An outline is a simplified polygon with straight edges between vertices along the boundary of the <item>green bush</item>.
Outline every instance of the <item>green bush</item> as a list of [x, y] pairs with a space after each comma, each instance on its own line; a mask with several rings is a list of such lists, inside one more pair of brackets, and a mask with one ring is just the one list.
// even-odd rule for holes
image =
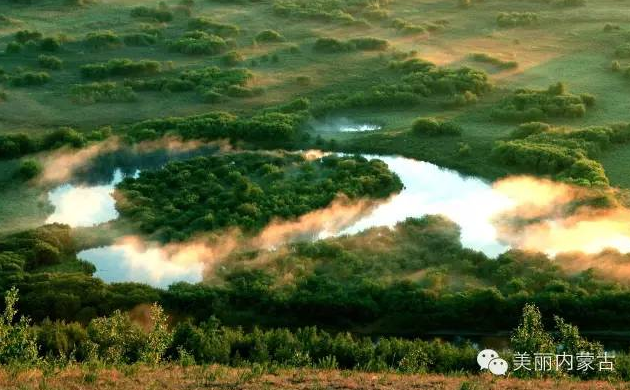
[[236, 36], [240, 34], [240, 28], [236, 25], [220, 23], [208, 18], [204, 17], [197, 17], [199, 18], [194, 18], [189, 21], [188, 26], [189, 30], [195, 30], [207, 32], [224, 38]]
[[39, 46], [40, 50], [51, 52], [55, 52], [59, 50], [61, 47], [61, 43], [59, 39], [57, 38], [52, 37], [48, 37], [41, 40]]
[[95, 50], [116, 48], [122, 46], [123, 42], [121, 38], [118, 35], [111, 31], [102, 31], [100, 32], [92, 32], [87, 34], [84, 40], [84, 44], [89, 48]]
[[10, 80], [11, 85], [16, 87], [37, 86], [43, 85], [49, 82], [51, 79], [50, 75], [46, 72], [39, 72], [25, 71], [11, 77]]
[[128, 46], [148, 46], [156, 44], [158, 40], [157, 36], [153, 34], [145, 33], [134, 33], [132, 34], [128, 34], [123, 37], [123, 42]]
[[58, 70], [62, 68], [63, 62], [62, 60], [55, 56], [44, 55], [40, 55], [38, 58], [38, 63], [40, 67], [47, 69], [54, 70]]
[[6, 47], [4, 51], [8, 54], [15, 54], [21, 52], [22, 48], [22, 46], [20, 43], [16, 42], [9, 42]]
[[353, 45], [347, 42], [343, 42], [337, 39], [333, 38], [318, 38], [315, 43], [313, 49], [318, 52], [325, 53], [334, 53], [345, 52], [350, 51], [356, 49]]
[[361, 37], [359, 38], [350, 39], [349, 43], [353, 45], [356, 49], [361, 50], [386, 50], [390, 43], [386, 40], [370, 37]]
[[222, 63], [228, 66], [235, 66], [245, 61], [245, 58], [239, 53], [235, 51], [230, 51], [221, 57], [221, 59]]
[[489, 55], [484, 53], [474, 53], [469, 56], [474, 60], [478, 62], [489, 63], [496, 66], [501, 69], [513, 69], [518, 67], [518, 63], [515, 61], [505, 61], [495, 57]]
[[588, 107], [595, 105], [595, 98], [590, 94], [574, 95], [566, 92], [563, 83], [558, 83], [550, 86], [547, 90], [517, 89], [511, 96], [506, 98], [491, 112], [491, 116], [496, 119], [511, 121], [537, 121], [543, 119], [557, 117], [576, 118], [584, 116]]
[[257, 34], [255, 38], [257, 42], [281, 42], [285, 40], [285, 39], [281, 34], [274, 30], [263, 30]]
[[22, 180], [30, 180], [36, 177], [41, 173], [43, 169], [41, 165], [38, 161], [34, 160], [25, 160], [20, 163], [18, 170], [17, 168], [16, 176]]
[[160, 22], [169, 22], [173, 20], [173, 14], [170, 10], [162, 8], [154, 8], [143, 6], [139, 6], [131, 9], [131, 16], [135, 18], [145, 18], [154, 20]]
[[451, 122], [438, 120], [434, 118], [417, 118], [412, 125], [412, 131], [419, 135], [424, 135], [433, 137], [438, 136], [461, 136], [462, 130], [460, 126]]
[[129, 59], [112, 59], [105, 63], [91, 64], [84, 65], [80, 68], [82, 77], [93, 79], [103, 79], [108, 77], [125, 76], [148, 76], [160, 73], [161, 69], [159, 61], [147, 60], [134, 61]]
[[83, 104], [106, 103], [127, 103], [136, 101], [137, 97], [132, 88], [128, 86], [121, 86], [112, 82], [96, 82], [94, 83], [74, 85], [71, 90], [71, 94], [73, 101]]
[[219, 36], [206, 33], [202, 31], [193, 31], [185, 34], [177, 40], [171, 42], [169, 46], [170, 50], [190, 55], [214, 55], [219, 54], [227, 50], [228, 46], [227, 42]]
[[38, 31], [28, 30], [21, 30], [15, 33], [15, 40], [20, 43], [23, 44], [30, 41], [38, 41], [42, 39], [43, 35], [42, 33]]

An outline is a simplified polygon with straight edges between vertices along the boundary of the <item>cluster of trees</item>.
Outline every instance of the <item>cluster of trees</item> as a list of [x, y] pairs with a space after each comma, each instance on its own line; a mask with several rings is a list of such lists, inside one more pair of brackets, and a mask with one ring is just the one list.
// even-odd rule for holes
[[499, 27], [507, 27], [530, 26], [539, 23], [539, 14], [532, 12], [502, 12], [497, 15], [496, 21]]
[[109, 77], [124, 76], [151, 76], [161, 72], [161, 66], [158, 61], [148, 60], [142, 60], [136, 61], [129, 59], [112, 59], [104, 63], [99, 63], [83, 65], [80, 69], [81, 74], [84, 78], [95, 79], [104, 79]]
[[401, 189], [402, 185], [397, 176], [391, 172], [383, 162], [358, 158], [328, 156], [319, 161], [307, 161], [301, 155], [291, 154], [276, 156], [254, 153], [241, 153], [232, 156], [200, 157], [187, 161], [174, 162], [157, 171], [142, 172], [138, 178], [128, 178], [118, 185], [115, 197], [117, 201], [116, 207], [124, 221], [132, 222], [141, 231], [165, 241], [187, 239], [199, 232], [238, 227], [248, 232], [265, 228], [273, 218], [294, 219], [311, 211], [328, 206], [339, 193], [351, 199], [366, 197], [385, 197]]
[[24, 48], [34, 48], [38, 50], [52, 52], [58, 51], [62, 45], [61, 41], [56, 37], [44, 37], [41, 32], [34, 30], [20, 30], [15, 33], [15, 40], [7, 44], [6, 51], [8, 53], [19, 53]]
[[447, 101], [453, 101], [462, 97], [465, 101], [476, 101], [477, 96], [484, 94], [491, 89], [491, 85], [485, 72], [480, 71], [465, 67], [453, 69], [438, 67], [429, 62], [414, 58], [401, 61], [394, 61], [390, 63], [389, 68], [398, 77], [398, 81], [385, 84], [378, 84], [365, 91], [350, 93], [337, 93], [326, 96], [313, 107], [312, 111], [315, 116], [322, 116], [335, 110], [359, 107], [390, 107], [415, 105], [422, 101], [423, 97], [438, 95], [447, 95]]
[[131, 87], [124, 85], [120, 85], [114, 82], [94, 82], [92, 83], [74, 85], [71, 89], [70, 93], [73, 101], [82, 104], [109, 103], [127, 103], [137, 101], [137, 95]]
[[86, 35], [83, 42], [85, 46], [93, 50], [111, 49], [122, 46], [123, 42], [122, 38], [112, 31], [109, 30], [105, 31], [101, 31], [91, 32]]
[[472, 60], [479, 62], [488, 63], [493, 65], [501, 69], [513, 69], [518, 67], [518, 63], [515, 61], [507, 61], [497, 58], [485, 53], [474, 53], [470, 55]]
[[387, 4], [386, 0], [371, 1], [361, 0], [357, 1], [353, 0], [339, 0], [335, 1], [325, 0], [315, 0], [307, 2], [303, 2], [294, 0], [275, 0], [273, 4], [273, 12], [277, 15], [283, 17], [292, 17], [304, 19], [309, 19], [320, 20], [328, 22], [338, 22], [346, 24], [359, 25], [369, 25], [364, 19], [355, 16], [364, 11]]
[[492, 153], [497, 160], [504, 164], [517, 167], [526, 171], [539, 174], [550, 174], [560, 179], [586, 186], [600, 186], [609, 184], [602, 165], [594, 159], [604, 150], [615, 144], [627, 143], [630, 139], [630, 126], [626, 124], [618, 124], [610, 126], [596, 126], [579, 129], [563, 128], [555, 128], [544, 123], [534, 122], [521, 125], [512, 135], [513, 140], [497, 142]]
[[129, 79], [125, 80], [124, 85], [136, 91], [148, 91], [179, 92], [196, 91], [203, 98], [205, 102], [212, 103], [224, 100], [228, 97], [248, 97], [258, 95], [265, 91], [260, 88], [248, 88], [247, 84], [253, 75], [248, 69], [240, 68], [223, 70], [217, 67], [207, 67], [199, 69], [183, 71], [177, 77], [165, 77], [154, 79]]
[[219, 54], [234, 46], [234, 42], [225, 39], [217, 35], [208, 33], [200, 30], [185, 32], [180, 38], [169, 43], [170, 50], [189, 55], [214, 55]]
[[262, 31], [257, 34], [255, 38], [256, 42], [283, 42], [285, 39], [283, 35], [278, 32], [274, 30], [267, 29]]
[[139, 6], [132, 9], [130, 15], [135, 18], [141, 18], [154, 20], [160, 22], [168, 22], [172, 21], [174, 16], [172, 12], [166, 6], [162, 6], [158, 8], [149, 7], [145, 6]]
[[49, 55], [40, 55], [38, 58], [38, 63], [40, 67], [47, 69], [53, 70], [57, 70], [61, 69], [63, 65], [63, 61], [59, 58], [55, 56]]
[[221, 23], [209, 18], [205, 17], [197, 17], [191, 19], [188, 23], [188, 29], [195, 31], [202, 31], [219, 36], [225, 38], [232, 37], [236, 36], [240, 34], [240, 28], [234, 24]]
[[459, 136], [462, 132], [461, 126], [449, 121], [444, 121], [433, 118], [417, 118], [412, 125], [412, 131], [418, 135], [437, 136]]
[[41, 151], [56, 149], [64, 146], [68, 146], [78, 148], [84, 146], [87, 141], [86, 137], [82, 134], [70, 128], [62, 128], [41, 136], [36, 136], [24, 133], [0, 135], [0, 159], [7, 159], [19, 157], [24, 155]]
[[357, 50], [386, 50], [389, 45], [388, 41], [382, 39], [370, 37], [361, 37], [359, 38], [355, 38], [345, 41], [341, 41], [334, 38], [318, 38], [313, 47], [315, 51], [323, 53], [335, 53], [352, 51]]
[[16, 87], [39, 86], [46, 84], [51, 80], [51, 76], [47, 72], [43, 71], [23, 71], [10, 76], [9, 77], [9, 82], [12, 86]]
[[565, 85], [560, 82], [550, 86], [546, 90], [518, 89], [514, 91], [512, 95], [500, 102], [497, 107], [492, 110], [491, 115], [495, 119], [520, 122], [533, 121], [556, 117], [575, 118], [584, 116], [588, 108], [595, 104], [595, 97], [589, 94], [583, 94], [577, 95], [567, 92]]

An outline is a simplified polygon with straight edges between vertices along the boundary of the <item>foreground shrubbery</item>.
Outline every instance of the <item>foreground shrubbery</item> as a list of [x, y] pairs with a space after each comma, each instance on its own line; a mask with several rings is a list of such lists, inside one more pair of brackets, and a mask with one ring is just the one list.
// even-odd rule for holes
[[521, 125], [513, 134], [514, 139], [509, 141], [498, 141], [493, 150], [493, 156], [502, 163], [522, 169], [533, 173], [554, 175], [556, 178], [583, 185], [591, 185], [600, 186], [609, 184], [602, 165], [594, 160], [601, 152], [615, 144], [627, 143], [630, 139], [630, 126], [624, 125], [589, 127], [581, 129], [555, 128], [543, 123], [535, 122]]
[[547, 90], [519, 89], [514, 91], [512, 95], [506, 98], [491, 112], [491, 116], [496, 119], [521, 122], [530, 121], [535, 121], [555, 117], [576, 118], [584, 116], [588, 108], [595, 104], [595, 98], [591, 95], [587, 94], [575, 95], [567, 92], [563, 83], [558, 83], [550, 86]]
[[[273, 218], [292, 219], [314, 210], [328, 206], [339, 193], [353, 199], [364, 197], [386, 197], [402, 187], [399, 179], [381, 162], [355, 158], [325, 157], [322, 161], [310, 162], [297, 155], [274, 156], [262, 154], [241, 153], [234, 156], [198, 158], [190, 161], [169, 164], [162, 170], [141, 173], [137, 179], [126, 179], [116, 189], [117, 208], [123, 219], [132, 222], [143, 232], [159, 238], [164, 241], [188, 239], [197, 233], [232, 227], [238, 227], [249, 232], [263, 229]], [[232, 201], [216, 202], [223, 199]]]

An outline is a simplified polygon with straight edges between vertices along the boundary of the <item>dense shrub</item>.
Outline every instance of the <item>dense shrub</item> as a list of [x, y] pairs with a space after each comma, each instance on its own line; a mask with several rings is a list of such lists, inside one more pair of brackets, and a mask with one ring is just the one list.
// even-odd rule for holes
[[423, 33], [427, 31], [426, 27], [422, 25], [417, 25], [399, 18], [392, 20], [391, 26], [396, 29], [400, 32], [404, 34], [414, 34]]
[[550, 86], [547, 90], [518, 89], [510, 96], [506, 98], [491, 112], [491, 116], [496, 119], [512, 121], [534, 121], [547, 118], [558, 117], [576, 118], [584, 116], [588, 107], [594, 105], [596, 99], [591, 95], [586, 94], [580, 95], [574, 95], [565, 91], [565, 87], [561, 82]]
[[222, 63], [228, 66], [235, 66], [245, 61], [245, 58], [239, 53], [235, 51], [230, 51], [221, 57], [221, 59]]
[[474, 53], [469, 56], [475, 61], [480, 62], [489, 63], [496, 66], [501, 69], [513, 69], [518, 67], [518, 63], [515, 61], [505, 61], [495, 57], [489, 55], [484, 53]]
[[353, 45], [347, 42], [344, 42], [334, 38], [318, 38], [314, 44], [313, 49], [318, 52], [325, 53], [334, 53], [345, 52], [350, 51], [356, 49]]
[[486, 73], [468, 68], [451, 69], [437, 67], [431, 63], [416, 59], [391, 62], [389, 68], [400, 77], [398, 82], [392, 82], [385, 84], [378, 84], [361, 92], [332, 94], [319, 101], [312, 109], [314, 115], [319, 116], [326, 115], [332, 111], [350, 108], [411, 106], [420, 103], [423, 97], [438, 95], [448, 95], [447, 104], [460, 104], [462, 98], [465, 104], [474, 103], [478, 97], [489, 91], [491, 87]]
[[242, 118], [223, 112], [218, 112], [198, 116], [169, 118], [163, 119], [144, 121], [131, 126], [127, 131], [127, 136], [134, 141], [141, 141], [147, 139], [154, 139], [169, 134], [176, 135], [186, 139], [198, 139], [211, 140], [225, 138], [237, 139], [255, 142], [266, 142], [279, 143], [293, 140], [304, 119], [303, 115], [293, 114], [268, 113], [256, 115], [250, 118]]
[[84, 44], [91, 49], [97, 50], [102, 49], [106, 49], [115, 48], [121, 46], [123, 42], [121, 38], [118, 35], [111, 31], [102, 31], [100, 32], [92, 32], [87, 34], [84, 40]]
[[16, 42], [9, 42], [6, 47], [4, 51], [8, 54], [15, 54], [21, 52], [22, 48], [22, 46], [20, 43]]
[[361, 50], [384, 50], [388, 48], [389, 44], [387, 40], [377, 38], [369, 37], [362, 37], [358, 38], [350, 39], [349, 43], [353, 45], [356, 49]]
[[169, 47], [170, 50], [190, 55], [205, 55], [203, 54], [214, 55], [224, 52], [229, 47], [227, 42], [219, 36], [206, 33], [202, 31], [193, 31], [185, 34], [180, 38], [170, 43]]
[[239, 35], [240, 31], [240, 27], [230, 24], [220, 23], [208, 18], [202, 17], [197, 17], [199, 18], [194, 18], [189, 21], [188, 26], [189, 30], [194, 30], [207, 32], [224, 38], [231, 37]]
[[18, 42], [23, 44], [29, 41], [38, 41], [42, 39], [43, 35], [42, 33], [38, 31], [26, 30], [21, 30], [15, 33], [15, 40]]
[[418, 135], [437, 136], [457, 136], [461, 135], [462, 131], [461, 127], [453, 122], [443, 121], [433, 118], [417, 118], [412, 125], [412, 131]]
[[25, 71], [12, 76], [11, 75], [10, 81], [11, 85], [18, 87], [35, 86], [39, 86], [48, 83], [51, 79], [50, 75], [46, 72], [39, 72]]
[[131, 16], [135, 18], [145, 18], [154, 20], [160, 22], [169, 22], [173, 20], [173, 14], [170, 10], [163, 8], [154, 8], [143, 6], [139, 6], [131, 9]]
[[38, 63], [40, 67], [47, 69], [54, 70], [58, 70], [62, 68], [63, 62], [62, 60], [55, 56], [44, 55], [40, 55], [38, 58]]
[[145, 60], [135, 61], [128, 59], [112, 59], [105, 63], [91, 64], [83, 65], [81, 68], [81, 75], [86, 78], [97, 79], [103, 79], [108, 77], [125, 76], [148, 76], [158, 74], [161, 70], [161, 66], [159, 62], [151, 60]]
[[156, 44], [158, 40], [157, 36], [155, 34], [143, 33], [134, 33], [132, 34], [128, 34], [123, 36], [123, 42], [128, 46], [148, 46]]
[[257, 34], [255, 38], [257, 42], [281, 42], [285, 40], [285, 39], [281, 34], [274, 30], [263, 30]]
[[16, 176], [22, 180], [29, 180], [34, 178], [38, 176], [41, 172], [43, 168], [39, 162], [35, 160], [29, 159], [21, 162], [16, 172]]
[[61, 43], [59, 39], [54, 37], [48, 37], [43, 39], [42, 39], [39, 44], [39, 48], [44, 51], [53, 52], [58, 51], [61, 47]]
[[366, 26], [367, 24], [364, 20], [356, 18], [352, 14], [358, 14], [363, 10], [367, 10], [386, 2], [381, 0], [372, 2], [365, 1], [343, 0], [332, 1], [328, 0], [312, 0], [307, 2], [292, 0], [275, 0], [273, 4], [273, 12], [277, 15], [285, 18], [288, 17], [319, 20], [330, 22], [339, 22], [345, 24], [350, 24], [360, 26]]
[[121, 86], [112, 82], [96, 82], [94, 83], [74, 85], [71, 90], [71, 94], [73, 101], [83, 104], [106, 103], [125, 103], [137, 101], [137, 96], [131, 87], [127, 86]]
[[538, 23], [539, 17], [537, 13], [529, 12], [502, 12], [497, 15], [496, 21], [499, 27], [509, 27], [528, 26], [533, 25]]
[[498, 142], [493, 150], [493, 156], [504, 164], [515, 166], [533, 173], [554, 175], [556, 178], [582, 185], [608, 185], [608, 180], [601, 164], [593, 159], [612, 145], [630, 142], [630, 125], [618, 125], [607, 127], [589, 127], [581, 129], [555, 128], [547, 124], [538, 122], [533, 122], [522, 125], [511, 134], [515, 140]]

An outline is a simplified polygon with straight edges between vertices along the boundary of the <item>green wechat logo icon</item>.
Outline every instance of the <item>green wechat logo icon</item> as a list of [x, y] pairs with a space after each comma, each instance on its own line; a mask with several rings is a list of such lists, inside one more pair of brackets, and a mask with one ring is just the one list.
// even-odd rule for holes
[[508, 369], [508, 364], [505, 360], [500, 358], [499, 354], [495, 351], [490, 349], [486, 349], [479, 352], [477, 356], [477, 362], [479, 365], [481, 370], [488, 369], [493, 375], [505, 375]]

